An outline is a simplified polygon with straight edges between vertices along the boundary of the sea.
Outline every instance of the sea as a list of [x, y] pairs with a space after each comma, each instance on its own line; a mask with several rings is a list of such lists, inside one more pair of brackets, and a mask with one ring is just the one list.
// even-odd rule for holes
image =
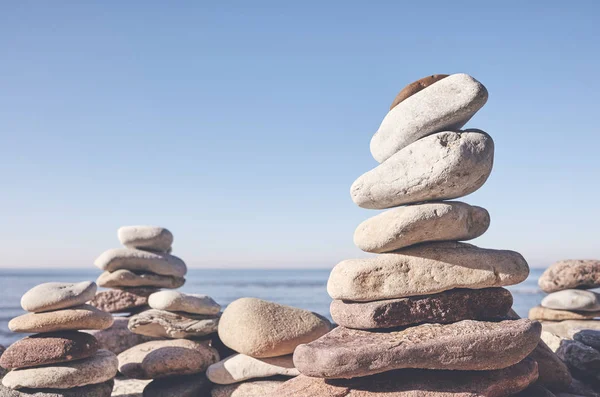
[[[183, 292], [205, 294], [209, 295], [224, 307], [231, 302], [242, 297], [255, 297], [309, 310], [330, 318], [329, 307], [331, 300], [326, 291], [326, 284], [331, 269], [205, 269], [193, 268], [188, 271], [185, 285], [178, 290]], [[25, 313], [20, 306], [20, 298], [27, 290], [41, 283], [55, 281], [73, 282], [96, 279], [99, 274], [99, 270], [89, 269], [0, 269], [0, 345], [6, 346], [23, 337], [23, 334], [13, 334], [8, 329], [8, 320]], [[507, 287], [512, 293], [514, 298], [513, 308], [521, 317], [526, 317], [529, 309], [539, 303], [545, 294], [538, 288], [537, 281], [544, 269], [531, 269], [528, 279], [519, 285]]]

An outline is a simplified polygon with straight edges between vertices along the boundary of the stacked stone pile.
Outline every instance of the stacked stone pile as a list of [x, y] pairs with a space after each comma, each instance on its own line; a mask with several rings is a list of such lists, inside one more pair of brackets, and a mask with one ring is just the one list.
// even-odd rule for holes
[[0, 357], [0, 366], [10, 371], [3, 377], [0, 389], [0, 397], [23, 397], [27, 396], [46, 397], [107, 397], [111, 395], [114, 378], [117, 372], [117, 358], [112, 352], [100, 349], [100, 345], [94, 336], [78, 331], [105, 329], [111, 326], [113, 320], [111, 315], [85, 303], [94, 297], [97, 287], [94, 282], [68, 283], [51, 282], [36, 286], [23, 295], [21, 305], [28, 313], [13, 319], [9, 322], [10, 331], [25, 333], [36, 333], [12, 344]]
[[542, 301], [540, 305], [530, 309], [529, 318], [541, 321], [544, 330], [562, 337], [568, 337], [573, 330], [584, 329], [591, 329], [600, 330], [600, 294], [590, 290], [600, 287], [600, 260], [567, 260], [557, 262], [551, 266], [543, 273], [538, 282], [541, 289], [548, 294]]
[[210, 366], [207, 371], [207, 376], [210, 381], [216, 384], [212, 391], [212, 397], [263, 397], [287, 380], [300, 374], [294, 366], [292, 354], [298, 345], [311, 342], [330, 331], [331, 325], [327, 319], [308, 311], [254, 298], [242, 298], [231, 303], [223, 313], [218, 330], [220, 338], [225, 345], [234, 350], [235, 354]]
[[541, 327], [536, 321], [508, 318], [513, 296], [503, 287], [523, 282], [530, 272], [527, 262], [516, 252], [481, 248], [460, 242], [478, 237], [488, 229], [490, 218], [486, 209], [451, 200], [473, 193], [484, 184], [492, 170], [494, 151], [492, 137], [480, 130], [459, 130], [487, 101], [487, 91], [481, 83], [466, 74], [432, 76], [411, 84], [401, 92], [371, 142], [371, 152], [380, 165], [358, 178], [351, 187], [352, 200], [362, 208], [389, 210], [366, 221], [357, 228], [354, 239], [359, 249], [380, 255], [370, 258], [341, 261], [332, 271], [327, 286], [332, 299], [331, 316], [340, 326], [316, 341], [298, 346], [294, 354], [294, 364], [302, 374], [276, 389], [272, 396], [384, 396], [388, 397], [429, 396], [509, 396], [524, 390], [538, 379], [538, 364], [529, 356], [539, 344]]

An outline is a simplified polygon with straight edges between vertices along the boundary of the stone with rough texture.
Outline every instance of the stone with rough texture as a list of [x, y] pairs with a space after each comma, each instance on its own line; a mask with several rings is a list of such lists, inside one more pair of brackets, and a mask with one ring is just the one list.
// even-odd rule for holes
[[134, 333], [148, 336], [173, 338], [180, 339], [187, 339], [201, 337], [217, 332], [219, 321], [219, 317], [215, 315], [208, 316], [183, 313], [175, 313], [161, 310], [151, 309], [132, 316], [129, 320], [128, 328]]
[[572, 339], [591, 347], [596, 349], [600, 351], [600, 331], [587, 329], [588, 330], [581, 330], [573, 331], [570, 335]]
[[547, 268], [539, 279], [538, 283], [541, 289], [548, 293], [569, 289], [587, 289], [600, 287], [600, 260], [566, 260], [558, 262]]
[[544, 331], [545, 331], [563, 338], [569, 338], [570, 333], [571, 335], [576, 330], [590, 329], [593, 330], [600, 330], [600, 321], [596, 320], [566, 320], [564, 321], [541, 321], [542, 326]]
[[123, 317], [115, 317], [113, 325], [107, 329], [101, 330], [96, 330], [86, 331], [97, 339], [102, 349], [108, 350], [118, 355], [122, 352], [136, 345], [150, 341], [162, 339], [133, 333], [128, 329], [129, 318]]
[[531, 308], [529, 312], [529, 318], [533, 320], [563, 321], [564, 320], [590, 320], [595, 318], [600, 317], [600, 312], [588, 312], [590, 311], [580, 312], [563, 310], [559, 310], [551, 309], [540, 306], [536, 306]]
[[552, 390], [566, 390], [572, 382], [572, 378], [567, 367], [563, 362], [546, 344], [542, 339], [538, 345], [529, 356], [532, 359], [538, 363], [538, 375], [539, 373], [537, 384], [544, 386]]
[[291, 354], [298, 345], [310, 342], [327, 333], [332, 326], [327, 319], [309, 311], [255, 298], [241, 298], [231, 303], [224, 311], [221, 318], [218, 331], [219, 336], [224, 344], [237, 352], [258, 358], [274, 357]]
[[91, 281], [76, 283], [50, 282], [41, 284], [34, 287], [25, 293], [21, 299], [21, 305], [24, 310], [37, 313], [65, 309], [84, 304], [95, 296], [97, 288], [95, 283]]
[[505, 368], [519, 362], [532, 352], [539, 343], [541, 330], [540, 324], [526, 319], [495, 322], [486, 322], [466, 320], [451, 324], [426, 324], [390, 332], [379, 332], [360, 330], [355, 330], [339, 327], [314, 342], [298, 346], [294, 353], [294, 362], [297, 369], [304, 375], [323, 378], [345, 378], [360, 377], [393, 370], [409, 368], [444, 370], [489, 370]]
[[389, 210], [365, 221], [358, 226], [354, 234], [354, 244], [365, 252], [379, 253], [390, 252], [416, 244], [425, 242], [469, 240], [480, 236], [488, 229], [490, 222], [490, 215], [485, 209], [460, 202], [434, 202], [407, 206]]
[[210, 394], [211, 385], [210, 383], [203, 374], [199, 375], [193, 375], [170, 377], [167, 378], [154, 380], [145, 387], [143, 393], [143, 397], [206, 397]]
[[206, 295], [196, 294], [186, 294], [176, 291], [161, 291], [153, 294], [149, 297], [149, 304], [153, 309], [191, 313], [193, 314], [214, 315], [220, 312], [221, 306], [215, 302], [212, 298]]
[[218, 352], [210, 346], [208, 341], [198, 342], [182, 339], [174, 340], [150, 341], [133, 347], [118, 355], [119, 365], [119, 372], [130, 378], [141, 379], [154, 379], [178, 375], [187, 375], [204, 372], [208, 366], [220, 360]]
[[100, 287], [111, 288], [122, 288], [149, 287], [175, 289], [185, 285], [185, 277], [166, 276], [150, 273], [137, 273], [126, 269], [122, 269], [111, 272], [105, 271], [98, 277], [97, 282]]
[[593, 311], [600, 311], [600, 294], [585, 290], [570, 289], [555, 292], [548, 295], [542, 300], [541, 305], [546, 308], [558, 310]]
[[255, 358], [242, 354], [236, 354], [210, 366], [206, 373], [207, 376], [210, 381], [217, 384], [230, 384], [244, 381], [249, 379], [262, 378], [266, 378], [279, 375], [291, 377], [298, 376], [300, 373], [294, 366], [292, 355], [268, 358]]
[[574, 377], [581, 379], [583, 377], [589, 377], [593, 379], [600, 380], [600, 351], [574, 340], [566, 340], [561, 344], [556, 353], [561, 360], [567, 365]]
[[99, 350], [94, 356], [80, 360], [40, 367], [28, 368], [14, 370], [8, 373], [2, 380], [3, 385], [12, 389], [35, 388], [66, 389], [88, 385], [102, 383], [111, 380], [117, 374], [117, 357], [111, 352], [104, 350]]
[[151, 288], [129, 288], [127, 289], [113, 289], [99, 292], [89, 303], [91, 305], [101, 310], [111, 313], [117, 313], [130, 312], [133, 310], [147, 305], [149, 296], [157, 291], [157, 289]]
[[370, 144], [371, 153], [378, 162], [384, 162], [396, 153], [414, 142], [434, 133], [446, 130], [456, 130], [464, 126], [473, 115], [486, 103], [488, 96], [487, 91], [483, 85], [472, 77], [465, 74], [453, 74], [422, 90], [407, 98], [396, 106], [386, 115], [379, 128], [372, 138]]
[[397, 327], [423, 323], [451, 323], [467, 319], [480, 320], [488, 320], [506, 316], [512, 306], [513, 300], [511, 293], [507, 290], [502, 288], [487, 288], [479, 290], [459, 289], [446, 291], [438, 294], [360, 303], [348, 301], [335, 300], [331, 303], [330, 312], [335, 323], [348, 328], [363, 329], [376, 329]]
[[183, 277], [187, 272], [187, 266], [180, 258], [166, 253], [152, 252], [128, 248], [119, 248], [106, 251], [95, 260], [94, 264], [102, 270], [112, 272], [123, 269], [139, 272], [148, 272], [166, 276]]
[[[215, 385], [211, 392], [211, 397], [265, 397], [282, 385], [288, 378], [280, 379], [257, 380], [227, 385]], [[275, 394], [274, 397], [286, 397], [289, 395], [281, 394]]]
[[110, 397], [113, 389], [114, 382], [111, 380], [106, 382], [68, 389], [27, 389], [13, 390], [5, 387], [0, 384], [0, 397]]
[[372, 258], [345, 260], [334, 267], [329, 278], [327, 289], [330, 296], [334, 299], [357, 301], [371, 301], [433, 294], [456, 288], [477, 289], [506, 286], [520, 283], [526, 279], [529, 273], [528, 264], [520, 254], [512, 251], [485, 249], [464, 243], [444, 242], [423, 244], [392, 253], [382, 254]]
[[173, 234], [167, 229], [162, 227], [152, 226], [125, 226], [118, 229], [118, 236], [120, 243], [129, 248], [167, 252], [171, 248], [173, 241]]
[[93, 356], [99, 349], [99, 343], [92, 335], [75, 331], [64, 331], [61, 332], [38, 334], [27, 337], [12, 344], [0, 358], [0, 366], [9, 369], [14, 369], [59, 363], [81, 359]]
[[82, 305], [74, 307], [51, 312], [39, 313], [28, 313], [14, 318], [9, 322], [8, 327], [12, 332], [35, 333], [75, 330], [106, 329], [112, 325], [113, 321], [112, 315], [89, 305]]
[[373, 397], [504, 397], [512, 395], [525, 389], [537, 379], [537, 366], [534, 360], [526, 359], [524, 361], [504, 369], [485, 371], [452, 371], [409, 369], [387, 372], [363, 378], [328, 380], [308, 377], [302, 375], [287, 382], [264, 397]]
[[492, 171], [494, 154], [494, 144], [492, 138], [481, 130], [468, 130], [463, 132], [440, 132], [415, 142], [395, 154], [383, 163], [359, 177], [351, 186], [351, 195], [354, 202], [362, 208], [375, 209], [382, 209], [427, 201], [454, 199], [471, 194], [483, 185]]
[[390, 110], [391, 110], [404, 100], [420, 91], [450, 75], [444, 74], [437, 74], [435, 75], [431, 75], [420, 79], [408, 85], [401, 90], [397, 95], [390, 106]]

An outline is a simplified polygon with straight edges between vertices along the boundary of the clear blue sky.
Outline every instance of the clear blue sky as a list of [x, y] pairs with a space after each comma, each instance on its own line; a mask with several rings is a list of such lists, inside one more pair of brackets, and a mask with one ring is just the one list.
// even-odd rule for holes
[[600, 257], [599, 227], [600, 215], [600, 130], [598, 126], [600, 81], [599, 1], [438, 1], [343, 1], [189, 1], [166, 2], [150, 1], [17, 1], [0, 3], [0, 120], [1, 164], [0, 225], [1, 267], [89, 266], [103, 250], [118, 246], [117, 227], [132, 224], [163, 224], [175, 233], [175, 252], [192, 266], [331, 267], [341, 260], [363, 255], [351, 242], [356, 225], [377, 212], [356, 208], [348, 193], [353, 180], [376, 165], [369, 152], [369, 142], [398, 90], [408, 83], [429, 74], [467, 72], [483, 82], [491, 93], [488, 103], [467, 126], [487, 130], [496, 141], [496, 166], [486, 186], [462, 200], [488, 208], [493, 219], [489, 232], [474, 242], [480, 246], [519, 250], [533, 266], [545, 266], [558, 259]]

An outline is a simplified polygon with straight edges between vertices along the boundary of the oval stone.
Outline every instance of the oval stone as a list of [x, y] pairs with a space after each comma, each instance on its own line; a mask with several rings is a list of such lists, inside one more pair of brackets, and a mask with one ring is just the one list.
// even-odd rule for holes
[[160, 310], [151, 309], [144, 311], [129, 318], [128, 328], [134, 333], [148, 336], [173, 338], [182, 339], [188, 339], [202, 337], [217, 332], [220, 318], [216, 315], [200, 315], [185, 313], [176, 313]]
[[149, 296], [158, 290], [154, 288], [129, 288], [127, 289], [113, 289], [99, 292], [89, 303], [91, 305], [101, 310], [111, 313], [127, 313], [139, 308], [147, 305]]
[[213, 348], [209, 346], [209, 342], [198, 342], [182, 339], [175, 340], [151, 341], [135, 346], [118, 355], [119, 367], [119, 372], [130, 378], [139, 379], [154, 379], [178, 375], [187, 375], [204, 372], [208, 366], [220, 360], [218, 352]]
[[231, 303], [224, 311], [221, 318], [218, 331], [220, 338], [224, 344], [237, 352], [258, 358], [274, 357], [291, 354], [299, 344], [311, 342], [328, 332], [331, 326], [328, 320], [316, 314], [306, 310], [288, 306], [255, 298], [241, 298]]
[[151, 273], [138, 273], [125, 269], [121, 269], [111, 272], [104, 272], [97, 278], [97, 283], [100, 287], [111, 288], [151, 287], [175, 289], [185, 285], [185, 278], [183, 277], [168, 276]]
[[551, 309], [540, 306], [536, 306], [531, 308], [529, 312], [529, 318], [533, 320], [561, 321], [566, 320], [590, 320], [595, 318], [600, 317], [600, 312], [578, 312], [572, 311]]
[[187, 266], [180, 258], [166, 253], [152, 252], [128, 248], [119, 248], [106, 251], [97, 258], [94, 264], [102, 270], [112, 272], [117, 270], [124, 269], [141, 272], [150, 272], [155, 274], [179, 277], [183, 277], [187, 272]]
[[40, 333], [61, 331], [78, 330], [106, 329], [112, 325], [113, 319], [112, 315], [89, 305], [81, 305], [69, 309], [65, 309], [51, 312], [37, 313], [28, 313], [12, 319], [8, 325], [9, 329], [13, 332], [34, 333]]
[[113, 379], [117, 372], [117, 357], [111, 352], [104, 350], [99, 350], [94, 356], [80, 360], [40, 367], [17, 369], [10, 372], [3, 378], [2, 382], [4, 386], [14, 389], [32, 388], [37, 389], [43, 388], [60, 389], [68, 389], [93, 384], [102, 383]]
[[444, 74], [437, 74], [435, 75], [431, 75], [418, 80], [408, 85], [401, 90], [397, 95], [390, 106], [390, 110], [391, 110], [404, 100], [420, 91], [437, 82], [449, 76], [450, 75]]
[[214, 315], [220, 312], [221, 306], [215, 302], [212, 298], [206, 295], [196, 294], [186, 294], [176, 291], [162, 291], [151, 294], [148, 301], [150, 307], [160, 310], [173, 311], [207, 315]]
[[166, 252], [171, 248], [173, 241], [173, 234], [166, 228], [155, 226], [126, 226], [119, 228], [118, 233], [119, 240], [125, 247], [133, 248]]
[[329, 278], [327, 287], [329, 295], [334, 299], [364, 302], [433, 294], [456, 288], [480, 289], [491, 287], [499, 287], [517, 284], [525, 280], [529, 273], [528, 264], [520, 254], [513, 251], [485, 249], [464, 243], [444, 242], [423, 244], [392, 253], [382, 254], [375, 257], [342, 261], [334, 267]]
[[359, 177], [351, 186], [351, 195], [354, 202], [362, 208], [375, 209], [383, 209], [426, 201], [454, 199], [473, 193], [483, 185], [492, 171], [494, 154], [494, 143], [490, 136], [480, 130], [468, 130], [463, 132], [441, 132], [418, 140], [395, 154], [383, 163]]
[[485, 87], [471, 76], [464, 74], [454, 74], [437, 82], [407, 98], [396, 106], [386, 115], [379, 128], [372, 138], [370, 145], [372, 156], [380, 163], [385, 161], [399, 151], [422, 138], [437, 132], [448, 130], [457, 130], [464, 126], [468, 121], [487, 101], [488, 93]]
[[0, 383], [0, 397], [111, 397], [115, 381], [111, 380], [102, 383], [67, 389], [30, 389], [26, 388], [18, 390], [15, 390], [5, 387]]
[[216, 384], [229, 384], [241, 382], [249, 379], [266, 378], [279, 375], [292, 377], [299, 375], [299, 372], [294, 366], [292, 355], [269, 358], [255, 358], [242, 354], [236, 354], [214, 364], [209, 367], [206, 374], [209, 380]]
[[14, 369], [38, 366], [65, 362], [82, 359], [93, 356], [99, 350], [99, 342], [90, 334], [73, 331], [63, 331], [65, 332], [46, 333], [33, 335], [20, 340], [12, 344], [0, 358], [0, 366], [9, 369]]
[[546, 269], [538, 281], [540, 288], [544, 291], [548, 293], [569, 289], [588, 289], [600, 287], [600, 260], [564, 260], [556, 263]]
[[558, 310], [592, 311], [600, 311], [600, 295], [591, 291], [583, 290], [570, 289], [568, 290], [558, 291], [548, 295], [542, 300], [541, 305], [546, 308]]
[[490, 222], [489, 213], [485, 209], [460, 202], [441, 202], [437, 203], [426, 203], [395, 208], [375, 216], [365, 221], [358, 226], [354, 234], [354, 243], [365, 252], [379, 253], [390, 252], [416, 244], [425, 242], [470, 240], [480, 236], [488, 229]]
[[21, 299], [21, 305], [23, 309], [29, 312], [46, 312], [56, 310], [64, 309], [84, 304], [93, 298], [96, 292], [97, 288], [96, 284], [90, 280], [78, 283], [50, 282], [38, 285], [25, 293]]

